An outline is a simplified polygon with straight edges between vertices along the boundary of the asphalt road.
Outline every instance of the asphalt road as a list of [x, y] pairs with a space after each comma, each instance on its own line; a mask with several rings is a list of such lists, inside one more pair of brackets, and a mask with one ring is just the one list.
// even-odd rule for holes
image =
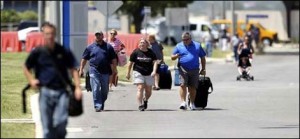
[[207, 64], [207, 74], [212, 80], [214, 89], [213, 93], [209, 95], [209, 101], [206, 110], [192, 111], [188, 110], [184, 111], [178, 109], [180, 102], [178, 88], [173, 86], [171, 90], [165, 90], [153, 91], [153, 94], [149, 101], [149, 105], [147, 110], [143, 112], [138, 111], [138, 107], [136, 99], [136, 87], [131, 84], [120, 84], [114, 91], [109, 93], [104, 112], [95, 112], [93, 105], [92, 96], [90, 92], [84, 92], [84, 113], [82, 116], [69, 118], [68, 131], [67, 138], [156, 138], [160, 137], [177, 138], [187, 138], [191, 137], [204, 138], [256, 138], [260, 137], [265, 138], [299, 138], [299, 48], [297, 52], [277, 52], [254, 56], [253, 66], [251, 73], [254, 77], [254, 81], [235, 81], [238, 74], [236, 66], [232, 63], [218, 62]]

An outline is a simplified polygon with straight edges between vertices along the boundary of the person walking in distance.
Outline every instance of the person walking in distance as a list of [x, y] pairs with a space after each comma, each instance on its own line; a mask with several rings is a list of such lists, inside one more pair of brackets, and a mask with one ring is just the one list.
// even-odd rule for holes
[[[149, 44], [146, 39], [141, 39], [139, 43], [138, 48], [134, 50], [130, 56], [129, 64], [126, 77], [129, 81], [131, 75], [130, 75], [132, 67], [133, 65], [133, 82], [137, 87], [137, 100], [139, 105], [138, 109], [143, 112], [148, 106], [148, 101], [152, 94], [152, 87], [154, 84], [154, 77], [156, 73], [157, 69], [157, 59], [155, 54], [152, 50], [148, 48]], [[144, 95], [144, 90], [145, 92], [145, 97], [143, 97]]]
[[154, 78], [155, 80], [155, 84], [153, 88], [153, 90], [160, 90], [159, 83], [160, 78], [159, 76], [160, 66], [163, 61], [164, 63], [164, 60], [163, 47], [161, 43], [156, 40], [154, 35], [149, 35], [148, 38], [149, 44], [150, 42], [150, 47], [155, 54], [157, 59], [158, 66], [156, 67], [158, 67]]
[[104, 41], [103, 38], [103, 33], [100, 31], [95, 33], [95, 38], [96, 38], [95, 42], [86, 47], [86, 48], [83, 53], [82, 58], [80, 65], [79, 74], [82, 75], [83, 73], [84, 65], [85, 67], [87, 61], [89, 61], [90, 68], [89, 69], [90, 80], [93, 96], [94, 103], [94, 107], [96, 112], [100, 112], [104, 110], [104, 105], [107, 98], [108, 93], [109, 89], [109, 76], [112, 74], [117, 74], [116, 65], [117, 61], [116, 59], [116, 55], [112, 46]]
[[[66, 90], [66, 82], [70, 82], [72, 81], [69, 76], [69, 72], [71, 73], [75, 87], [75, 98], [78, 100], [82, 99], [82, 95], [79, 76], [77, 69], [78, 63], [75, 58], [71, 51], [66, 49], [55, 41], [56, 27], [52, 24], [48, 22], [44, 22], [41, 29], [45, 41], [45, 45], [37, 47], [31, 51], [25, 62], [24, 68], [23, 68], [25, 76], [27, 79], [31, 87], [35, 89], [39, 89], [40, 93], [39, 98], [39, 107], [44, 138], [65, 138], [67, 131], [66, 129], [68, 121], [68, 116], [69, 96]], [[35, 73], [35, 78], [31, 72], [32, 68]]]
[[[191, 110], [195, 110], [196, 108], [194, 103], [196, 95], [196, 90], [198, 86], [199, 74], [199, 73], [205, 75], [206, 73], [206, 60], [205, 58], [206, 54], [199, 43], [195, 41], [193, 41], [190, 33], [185, 31], [182, 35], [182, 42], [179, 42], [174, 49], [172, 54], [171, 57], [172, 60], [177, 60], [175, 59], [179, 58], [178, 63], [179, 72], [181, 81], [180, 88], [180, 96], [182, 103], [181, 103], [179, 108], [183, 110], [187, 109], [186, 97], [187, 91], [187, 87], [190, 94], [190, 102], [191, 100], [190, 106], [189, 106]], [[201, 60], [201, 71], [200, 69], [199, 58], [200, 56]]]
[[[108, 42], [113, 48], [117, 56], [118, 56], [119, 52], [124, 49], [125, 49], [125, 45], [117, 38], [116, 39], [117, 33], [118, 32], [114, 29], [113, 28], [110, 32], [110, 40], [109, 38]], [[117, 74], [112, 74], [111, 76], [110, 74], [109, 81], [109, 91], [112, 91], [112, 88], [113, 80], [116, 75]], [[118, 58], [117, 59], [118, 61]]]

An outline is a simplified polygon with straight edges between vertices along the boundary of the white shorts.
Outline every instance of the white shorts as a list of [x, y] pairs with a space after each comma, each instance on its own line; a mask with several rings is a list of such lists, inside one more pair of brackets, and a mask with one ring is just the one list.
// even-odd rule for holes
[[151, 77], [151, 75], [147, 76], [145, 76], [140, 73], [136, 71], [133, 71], [133, 83], [135, 84], [144, 83], [148, 86], [150, 86], [154, 85], [154, 77]]

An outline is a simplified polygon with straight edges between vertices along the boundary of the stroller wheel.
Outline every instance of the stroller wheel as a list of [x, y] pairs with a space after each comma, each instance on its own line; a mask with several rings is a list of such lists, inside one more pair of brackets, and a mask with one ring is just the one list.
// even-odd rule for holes
[[255, 77], [251, 76], [251, 80], [254, 80], [254, 78]]
[[238, 78], [235, 80], [240, 81], [240, 77], [236, 77]]

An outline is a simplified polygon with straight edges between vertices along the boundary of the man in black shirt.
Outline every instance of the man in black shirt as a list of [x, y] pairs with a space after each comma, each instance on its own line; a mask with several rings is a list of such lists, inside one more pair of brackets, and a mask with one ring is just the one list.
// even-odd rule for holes
[[[42, 30], [45, 42], [45, 46], [36, 47], [29, 55], [25, 62], [24, 69], [24, 73], [28, 81], [32, 88], [39, 88], [40, 90], [39, 107], [41, 116], [41, 120], [43, 129], [43, 138], [65, 138], [66, 134], [66, 130], [68, 119], [68, 113], [69, 97], [66, 91], [66, 83], [70, 82], [68, 70], [70, 70], [75, 86], [75, 98], [78, 100], [82, 99], [82, 94], [80, 86], [79, 74], [76, 68], [78, 64], [76, 60], [70, 50], [66, 50], [63, 46], [55, 42], [55, 35], [56, 30], [55, 26], [47, 22], [42, 25]], [[32, 75], [31, 70], [33, 69], [35, 73], [35, 77]]]

